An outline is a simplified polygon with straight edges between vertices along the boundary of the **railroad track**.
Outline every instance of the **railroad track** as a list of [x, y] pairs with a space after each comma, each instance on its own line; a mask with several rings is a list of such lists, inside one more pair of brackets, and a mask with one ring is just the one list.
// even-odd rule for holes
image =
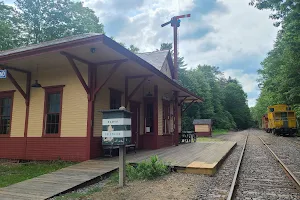
[[[264, 140], [257, 136], [248, 134], [245, 139], [245, 140], [234, 175], [228, 195], [226, 200], [237, 199], [255, 198], [272, 199], [300, 199], [300, 182], [292, 172], [272, 150]], [[247, 144], [250, 137], [252, 145], [247, 148]], [[245, 152], [249, 150], [249, 153]]]

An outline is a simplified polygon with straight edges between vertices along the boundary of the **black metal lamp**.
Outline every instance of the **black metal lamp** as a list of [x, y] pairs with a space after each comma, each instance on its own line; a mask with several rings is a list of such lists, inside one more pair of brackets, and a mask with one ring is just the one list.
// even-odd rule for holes
[[38, 83], [38, 80], [35, 80], [35, 84], [34, 82], [31, 86], [33, 88], [38, 88], [42, 87], [41, 84]]
[[[40, 83], [39, 84], [38, 80], [34, 80], [36, 81], [30, 86], [33, 88], [41, 88], [42, 87]], [[37, 79], [38, 77], [38, 65], [37, 67]]]

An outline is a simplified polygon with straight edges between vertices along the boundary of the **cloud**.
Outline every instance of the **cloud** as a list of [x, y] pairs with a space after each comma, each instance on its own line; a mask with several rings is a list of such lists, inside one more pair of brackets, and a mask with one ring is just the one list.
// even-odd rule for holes
[[[278, 30], [273, 26], [273, 22], [269, 18], [270, 12], [265, 10], [261, 11], [253, 7], [248, 5], [250, 0], [168, 0], [83, 0], [84, 4], [94, 10], [96, 14], [104, 25], [105, 31], [108, 36], [112, 36], [118, 41], [128, 45], [132, 44], [138, 47], [142, 51], [153, 51], [160, 47], [160, 44], [164, 42], [173, 42], [173, 32], [172, 27], [168, 26], [162, 28], [160, 25], [165, 22], [169, 21], [172, 16], [191, 13], [191, 18], [186, 18], [181, 20], [181, 25], [178, 31], [179, 44], [178, 44], [180, 55], [184, 57], [188, 68], [193, 68], [200, 64], [205, 64], [217, 66], [222, 70], [236, 78], [243, 76], [244, 80], [240, 80], [242, 84], [246, 84], [244, 88], [252, 102], [258, 90], [256, 82], [256, 72], [260, 67], [260, 63], [266, 55], [272, 48]], [[5, 2], [13, 2], [10, 0], [5, 0]]]
[[130, 6], [123, 1], [93, 0], [85, 0], [86, 5], [96, 10], [97, 15], [104, 24], [108, 34], [113, 36], [119, 41], [126, 43], [127, 45], [132, 44], [139, 47], [141, 51], [152, 51], [160, 47], [161, 42], [173, 42], [173, 35], [172, 28], [168, 26], [161, 28], [161, 24], [168, 21], [173, 15], [192, 13], [191, 18], [182, 19], [180, 28], [178, 29], [179, 37], [179, 51], [182, 57], [183, 55], [189, 68], [195, 67], [199, 64], [205, 64], [218, 66], [226, 74], [238, 79], [242, 84], [245, 91], [248, 95], [249, 105], [252, 105], [259, 93], [256, 81], [257, 77], [256, 72], [260, 67], [260, 63], [266, 55], [268, 51], [272, 49], [273, 43], [276, 37], [277, 31], [269, 17], [270, 12], [266, 11], [261, 11], [248, 5], [249, 0], [184, 0], [180, 1], [174, 0], [167, 1], [161, 0], [130, 0]]

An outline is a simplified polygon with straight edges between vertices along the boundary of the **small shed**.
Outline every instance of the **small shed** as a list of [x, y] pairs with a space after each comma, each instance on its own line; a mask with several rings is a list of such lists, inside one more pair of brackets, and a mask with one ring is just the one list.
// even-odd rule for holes
[[196, 137], [211, 137], [212, 135], [212, 120], [210, 119], [195, 119], [193, 122], [194, 127], [196, 135], [198, 136]]

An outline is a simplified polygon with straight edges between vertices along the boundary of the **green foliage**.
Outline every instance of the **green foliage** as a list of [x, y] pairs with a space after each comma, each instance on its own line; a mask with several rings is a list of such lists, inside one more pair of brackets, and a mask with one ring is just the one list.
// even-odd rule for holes
[[149, 160], [144, 161], [138, 164], [136, 167], [130, 166], [127, 167], [127, 175], [129, 180], [151, 180], [156, 178], [167, 174], [170, 172], [169, 168], [165, 163], [158, 159], [158, 156], [151, 156]]
[[228, 133], [228, 129], [213, 129], [213, 135], [218, 135], [227, 134]]
[[298, 121], [299, 123], [300, 109], [300, 78], [299, 73], [300, 59], [299, 55], [300, 51], [300, 37], [299, 33], [300, 27], [300, 6], [299, 1], [291, 0], [253, 0], [258, 9], [269, 9], [275, 12], [278, 17], [273, 19], [281, 22], [282, 28], [278, 33], [273, 50], [269, 52], [267, 56], [262, 63], [262, 68], [259, 72], [260, 77], [258, 81], [261, 89], [261, 93], [255, 106], [252, 111], [252, 116], [259, 126], [260, 125], [262, 115], [266, 113], [267, 106], [278, 104], [290, 104], [296, 112], [298, 117]]
[[[129, 181], [138, 180], [152, 180], [159, 177], [163, 176], [171, 172], [168, 166], [157, 157], [159, 156], [151, 156], [150, 159], [137, 164], [136, 166], [127, 165], [126, 168], [126, 176]], [[116, 183], [117, 183], [119, 179], [119, 175], [116, 171], [110, 178], [111, 182]]]
[[204, 97], [205, 101], [200, 104], [194, 104], [184, 113], [182, 121], [183, 130], [193, 130], [192, 120], [197, 119], [204, 119], [208, 118], [213, 120], [213, 127], [219, 129], [233, 129], [237, 128], [241, 129], [245, 129], [250, 127], [251, 118], [249, 109], [247, 105], [246, 95], [243, 90], [240, 84], [235, 80], [230, 79], [228, 80], [224, 77], [221, 71], [216, 67], [206, 65], [202, 66], [200, 64], [197, 68], [188, 70], [182, 69], [179, 74], [180, 83], [187, 88], [199, 96]]
[[0, 1], [0, 51], [10, 49], [16, 47], [20, 45], [22, 41], [21, 32], [21, 22], [19, 18], [18, 19], [18, 14], [16, 10], [12, 7], [4, 4], [4, 3]]
[[0, 50], [4, 50], [24, 45], [33, 44], [56, 39], [68, 36], [91, 32], [100, 33], [104, 33], [103, 26], [99, 21], [98, 17], [95, 14], [90, 8], [84, 7], [82, 2], [67, 0], [15, 0], [15, 8], [7, 5], [0, 1]]
[[39, 176], [43, 174], [49, 173], [57, 170], [71, 165], [75, 163], [72, 162], [58, 161], [49, 161], [45, 162], [38, 162], [18, 163], [14, 163], [0, 164], [0, 188], [3, 187], [19, 182]]
[[140, 49], [137, 47], [133, 45], [130, 45], [129, 50], [133, 52], [134, 53], [139, 53]]
[[100, 187], [92, 187], [87, 190], [81, 191], [76, 191], [64, 194], [61, 195], [54, 198], [56, 200], [68, 200], [72, 199], [73, 200], [80, 199], [84, 199], [85, 197], [101, 191], [103, 189]]
[[[250, 127], [251, 121], [250, 111], [247, 105], [246, 96], [238, 82], [235, 80], [228, 80], [224, 77], [222, 72], [217, 67], [206, 65], [199, 65], [195, 68], [190, 69], [186, 69], [186, 65], [183, 57], [178, 56], [179, 76], [179, 83], [201, 97], [204, 97], [205, 101], [199, 104], [194, 104], [183, 114], [182, 121], [182, 130], [193, 130], [194, 128], [192, 123], [194, 119], [213, 119], [214, 122], [213, 127], [219, 129], [233, 129], [237, 128], [244, 129]], [[235, 105], [231, 105], [229, 100], [231, 96], [230, 92], [225, 92], [229, 83], [230, 82], [237, 85], [237, 92], [235, 101], [240, 103], [234, 108], [229, 108]], [[161, 50], [170, 50], [173, 55], [172, 47], [172, 43], [162, 43], [160, 49]]]

